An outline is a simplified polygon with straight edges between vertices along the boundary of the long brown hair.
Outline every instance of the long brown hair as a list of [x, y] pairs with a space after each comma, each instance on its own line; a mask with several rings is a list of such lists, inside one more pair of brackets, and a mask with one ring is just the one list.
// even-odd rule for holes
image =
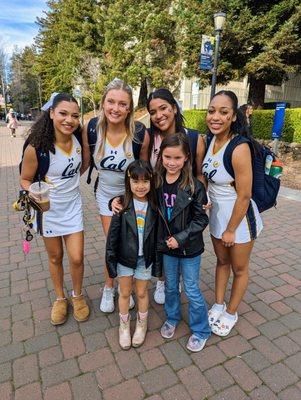
[[125, 193], [123, 203], [123, 207], [122, 212], [128, 209], [133, 198], [133, 194], [131, 190], [130, 183], [130, 179], [139, 180], [139, 179], [146, 180], [150, 181], [150, 190], [147, 195], [148, 202], [151, 207], [155, 210], [157, 209], [156, 194], [154, 178], [154, 174], [151, 166], [148, 161], [140, 160], [136, 160], [130, 163], [125, 172]]
[[182, 169], [181, 177], [181, 181], [179, 185], [180, 189], [185, 189], [188, 185], [192, 194], [194, 193], [195, 187], [192, 172], [192, 165], [190, 148], [189, 141], [186, 134], [181, 133], [177, 133], [172, 135], [167, 135], [162, 141], [158, 158], [155, 170], [156, 187], [162, 187], [166, 170], [163, 164], [162, 159], [162, 155], [165, 149], [169, 147], [180, 147], [183, 153], [187, 158]]

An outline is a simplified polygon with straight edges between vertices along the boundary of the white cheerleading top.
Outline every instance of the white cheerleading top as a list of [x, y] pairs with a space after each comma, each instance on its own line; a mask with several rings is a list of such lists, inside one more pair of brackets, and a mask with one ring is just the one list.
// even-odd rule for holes
[[80, 183], [80, 169], [82, 161], [82, 150], [80, 144], [74, 135], [72, 135], [72, 148], [69, 154], [55, 144], [55, 154], [49, 152], [50, 158], [50, 163], [48, 171], [46, 175], [46, 180], [50, 185], [50, 209], [42, 214], [43, 222], [42, 224], [44, 237], [54, 237], [67, 235], [78, 232], [83, 231], [83, 221], [82, 204], [79, 187]]
[[72, 148], [69, 154], [59, 147], [60, 146], [55, 145], [55, 154], [49, 151], [50, 157], [50, 164], [46, 176], [46, 180], [50, 185], [50, 199], [53, 198], [60, 200], [70, 199], [71, 200], [79, 194], [80, 174], [80, 169], [82, 161], [81, 146], [76, 137], [72, 134]]
[[[226, 148], [230, 140], [225, 143], [222, 148], [213, 154], [214, 145], [216, 137], [214, 135], [203, 161], [202, 170], [203, 174], [208, 182], [208, 197], [212, 204], [210, 211], [209, 225], [210, 233], [216, 238], [221, 239], [223, 233], [226, 229], [229, 221], [231, 217], [234, 205], [237, 198], [237, 194], [234, 185], [234, 179], [227, 171], [223, 163], [223, 159]], [[257, 238], [263, 227], [261, 218], [255, 203], [251, 198], [251, 203], [247, 213], [236, 230], [235, 235], [235, 243], [246, 243], [253, 239]]]
[[131, 143], [128, 152], [124, 150], [124, 140], [119, 145], [115, 146], [111, 145], [108, 139], [106, 139], [104, 147], [104, 156], [99, 160], [98, 153], [100, 145], [100, 141], [96, 144], [94, 154], [93, 156], [95, 165], [99, 173], [99, 181], [97, 189], [97, 196], [100, 195], [109, 200], [113, 197], [124, 194], [125, 187], [125, 183], [124, 179], [125, 175], [125, 171], [130, 163], [135, 160]]

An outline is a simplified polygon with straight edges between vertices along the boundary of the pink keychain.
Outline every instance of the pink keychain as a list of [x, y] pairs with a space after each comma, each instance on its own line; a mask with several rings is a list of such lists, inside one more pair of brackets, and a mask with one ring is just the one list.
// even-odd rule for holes
[[30, 251], [30, 242], [26, 240], [23, 240], [23, 252], [27, 255]]

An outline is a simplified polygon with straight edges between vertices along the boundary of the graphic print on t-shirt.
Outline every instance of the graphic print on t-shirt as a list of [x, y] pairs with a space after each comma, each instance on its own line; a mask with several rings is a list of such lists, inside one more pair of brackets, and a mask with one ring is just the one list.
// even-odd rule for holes
[[175, 204], [178, 190], [179, 183], [181, 178], [181, 174], [178, 179], [174, 182], [170, 184], [168, 184], [165, 179], [165, 181], [163, 185], [163, 191], [164, 199], [166, 210], [166, 217], [168, 221], [171, 219], [173, 208]]
[[134, 202], [134, 206], [136, 217], [136, 221], [138, 234], [138, 238], [139, 246], [138, 255], [143, 255], [143, 239], [145, 223], [148, 204], [148, 202], [144, 202], [134, 199], [133, 202]]
[[137, 210], [136, 213], [136, 217], [138, 233], [139, 233], [143, 234], [144, 230], [146, 214], [146, 212], [142, 210]]
[[176, 194], [164, 193], [164, 197], [166, 209], [167, 219], [170, 220], [172, 213], [173, 208], [176, 200]]

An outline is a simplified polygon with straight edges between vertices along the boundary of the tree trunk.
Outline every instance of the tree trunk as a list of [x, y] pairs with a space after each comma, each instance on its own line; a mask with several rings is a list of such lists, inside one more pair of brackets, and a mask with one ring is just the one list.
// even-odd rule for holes
[[141, 83], [139, 96], [138, 103], [138, 108], [142, 108], [146, 106], [147, 100], [147, 82], [146, 78], [142, 78]]
[[264, 107], [265, 91], [265, 81], [263, 80], [258, 79], [253, 75], [249, 75], [249, 83], [250, 81], [249, 89], [248, 102], [249, 102], [253, 105], [255, 109], [261, 109]]

